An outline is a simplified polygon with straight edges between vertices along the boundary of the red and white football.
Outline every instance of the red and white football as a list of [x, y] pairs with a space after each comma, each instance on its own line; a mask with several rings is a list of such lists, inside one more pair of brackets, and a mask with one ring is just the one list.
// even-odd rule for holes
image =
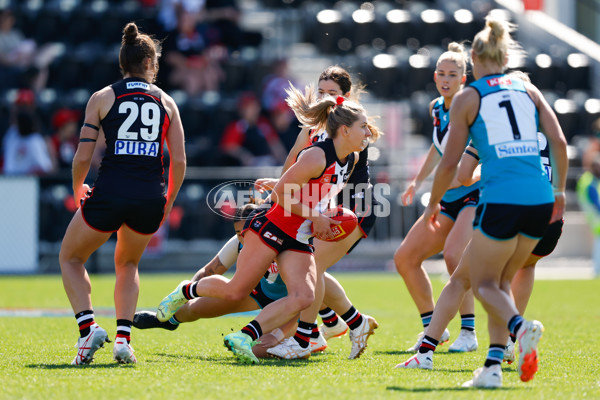
[[339, 206], [339, 207], [326, 210], [323, 214], [328, 217], [341, 223], [337, 225], [331, 225], [331, 228], [335, 235], [332, 239], [318, 239], [332, 242], [336, 242], [341, 240], [345, 238], [351, 234], [358, 225], [358, 220], [356, 215], [350, 210], [346, 208]]

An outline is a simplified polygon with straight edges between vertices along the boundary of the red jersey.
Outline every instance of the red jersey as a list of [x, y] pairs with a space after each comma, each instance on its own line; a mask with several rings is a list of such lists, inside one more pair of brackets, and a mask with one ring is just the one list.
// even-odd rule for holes
[[[348, 180], [350, 174], [354, 165], [355, 159], [354, 152], [347, 157], [346, 163], [342, 163], [337, 157], [332, 139], [327, 139], [324, 141], [315, 143], [312, 147], [319, 147], [325, 152], [326, 160], [326, 165], [320, 176], [310, 179], [307, 184], [302, 187], [301, 193], [299, 201], [311, 209], [320, 212], [326, 211], [332, 199], [336, 197]], [[307, 243], [312, 234], [311, 227], [312, 222], [304, 217], [286, 211], [281, 205], [275, 203], [265, 216], [287, 234], [302, 243]]]

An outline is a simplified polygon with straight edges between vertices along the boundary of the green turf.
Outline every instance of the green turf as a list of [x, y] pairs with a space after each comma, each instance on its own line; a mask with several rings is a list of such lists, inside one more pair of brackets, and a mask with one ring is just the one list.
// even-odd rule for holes
[[[417, 333], [421, 330], [418, 314], [399, 275], [375, 274], [336, 274], [359, 310], [377, 318], [381, 326], [370, 340], [367, 350], [359, 360], [347, 360], [350, 344], [347, 337], [331, 340], [327, 351], [308, 360], [294, 361], [267, 360], [256, 366], [239, 365], [222, 344], [222, 336], [243, 326], [250, 317], [224, 317], [183, 325], [175, 332], [160, 330], [133, 331], [132, 336], [138, 362], [135, 366], [116, 365], [111, 359], [111, 344], [98, 352], [92, 366], [72, 367], [70, 363], [76, 353], [77, 328], [73, 317], [46, 317], [38, 318], [0, 317], [0, 399], [11, 398], [50, 399], [61, 398], [102, 399], [135, 398], [176, 399], [286, 399], [328, 398], [373, 399], [377, 398], [558, 399], [600, 398], [600, 353], [598, 345], [600, 325], [600, 280], [582, 281], [537, 281], [527, 317], [541, 320], [546, 328], [540, 347], [540, 371], [532, 382], [520, 383], [514, 364], [503, 368], [504, 387], [497, 390], [468, 390], [460, 387], [483, 362], [488, 342], [484, 314], [479, 304], [475, 313], [480, 349], [473, 354], [448, 354], [444, 345], [436, 352], [433, 371], [392, 369], [396, 364], [410, 356], [403, 350], [413, 344]], [[59, 276], [0, 277], [0, 308], [69, 308]], [[152, 309], [184, 276], [142, 274], [139, 308]], [[113, 306], [113, 276], [92, 276], [94, 306], [98, 309]], [[112, 317], [99, 316], [95, 319], [114, 337], [115, 323]], [[455, 319], [449, 327], [454, 338], [460, 322]], [[433, 278], [436, 297], [443, 283]]]

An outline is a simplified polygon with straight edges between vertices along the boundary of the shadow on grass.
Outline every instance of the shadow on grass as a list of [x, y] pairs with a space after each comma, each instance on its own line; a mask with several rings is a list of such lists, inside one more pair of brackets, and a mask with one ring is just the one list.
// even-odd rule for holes
[[[406, 351], [402, 350], [390, 350], [386, 351], [375, 351], [374, 354], [389, 355], [405, 355], [412, 356], [416, 354], [415, 352]], [[437, 356], [446, 355], [451, 355], [462, 354], [460, 353], [440, 352], [436, 352], [435, 354], [436, 358]]]
[[390, 391], [407, 392], [419, 393], [438, 392], [464, 392], [477, 390], [490, 391], [500, 391], [515, 390], [511, 387], [491, 388], [474, 388], [454, 387], [450, 387], [430, 388], [432, 387], [424, 388], [411, 388], [395, 386], [389, 386], [385, 389]]
[[135, 368], [135, 364], [121, 364], [115, 362], [103, 364], [99, 363], [94, 363], [86, 365], [57, 364], [29, 364], [24, 367], [35, 369], [45, 369], [49, 370], [68, 369], [79, 369], [83, 368], [94, 369], [102, 369], [125, 368]]
[[323, 356], [312, 356], [308, 359], [286, 360], [274, 358], [261, 358], [259, 365], [247, 364], [238, 361], [232, 354], [221, 356], [187, 355], [160, 353], [154, 353], [155, 358], [148, 358], [143, 362], [148, 363], [154, 363], [175, 362], [178, 360], [185, 359], [196, 362], [201, 361], [224, 364], [224, 365], [239, 366], [243, 367], [252, 366], [258, 367], [262, 366], [269, 367], [303, 367], [312, 364], [321, 363], [327, 361], [327, 357]]

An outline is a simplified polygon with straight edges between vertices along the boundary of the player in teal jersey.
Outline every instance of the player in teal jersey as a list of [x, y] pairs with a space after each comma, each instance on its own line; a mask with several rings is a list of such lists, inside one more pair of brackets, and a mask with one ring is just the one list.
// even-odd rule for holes
[[[472, 234], [472, 222], [479, 195], [479, 187], [478, 182], [466, 187], [456, 181], [440, 201], [442, 209], [439, 220], [440, 224], [432, 230], [428, 229], [425, 218], [419, 218], [412, 227], [396, 251], [394, 257], [396, 267], [403, 279], [421, 315], [424, 331], [429, 324], [435, 305], [431, 282], [422, 264], [424, 260], [442, 251], [450, 275], [456, 268], [462, 254]], [[440, 160], [448, 141], [449, 112], [454, 96], [462, 87], [466, 80], [467, 57], [462, 45], [453, 42], [437, 61], [434, 78], [440, 97], [432, 101], [429, 108], [433, 121], [433, 141], [426, 158], [417, 175], [411, 182], [402, 195], [403, 205], [411, 204], [416, 192], [421, 184], [431, 173]], [[470, 292], [465, 298], [460, 309], [461, 319], [461, 332], [456, 341], [450, 346], [449, 351], [464, 352], [477, 350], [478, 344], [474, 329], [474, 298]], [[415, 345], [407, 350], [415, 352], [419, 349], [423, 336], [422, 331]], [[441, 339], [444, 343], [449, 337], [449, 333], [446, 329]]]
[[[472, 380], [466, 382], [464, 386], [487, 387], [498, 387], [502, 385], [502, 372], [500, 366], [509, 332], [515, 334], [519, 342], [519, 372], [521, 380], [527, 381], [533, 378], [538, 366], [537, 345], [544, 329], [540, 322], [523, 320], [510, 295], [510, 283], [516, 271], [521, 268], [546, 230], [549, 223], [563, 218], [567, 167], [566, 139], [550, 106], [536, 87], [517, 78], [504, 74], [509, 49], [518, 47], [510, 35], [511, 27], [507, 22], [487, 16], [485, 28], [475, 36], [471, 52], [475, 81], [455, 96], [450, 115], [451, 124], [450, 139], [435, 176], [430, 202], [423, 216], [433, 230], [440, 212], [439, 201], [455, 176], [459, 161], [469, 136], [481, 159], [481, 195], [475, 218], [473, 237], [463, 256], [463, 261], [470, 266], [470, 279], [474, 294], [482, 303], [489, 316], [490, 347], [484, 366], [476, 371]], [[537, 136], [540, 123], [547, 138], [552, 156], [553, 176], [551, 185], [542, 169]]]

